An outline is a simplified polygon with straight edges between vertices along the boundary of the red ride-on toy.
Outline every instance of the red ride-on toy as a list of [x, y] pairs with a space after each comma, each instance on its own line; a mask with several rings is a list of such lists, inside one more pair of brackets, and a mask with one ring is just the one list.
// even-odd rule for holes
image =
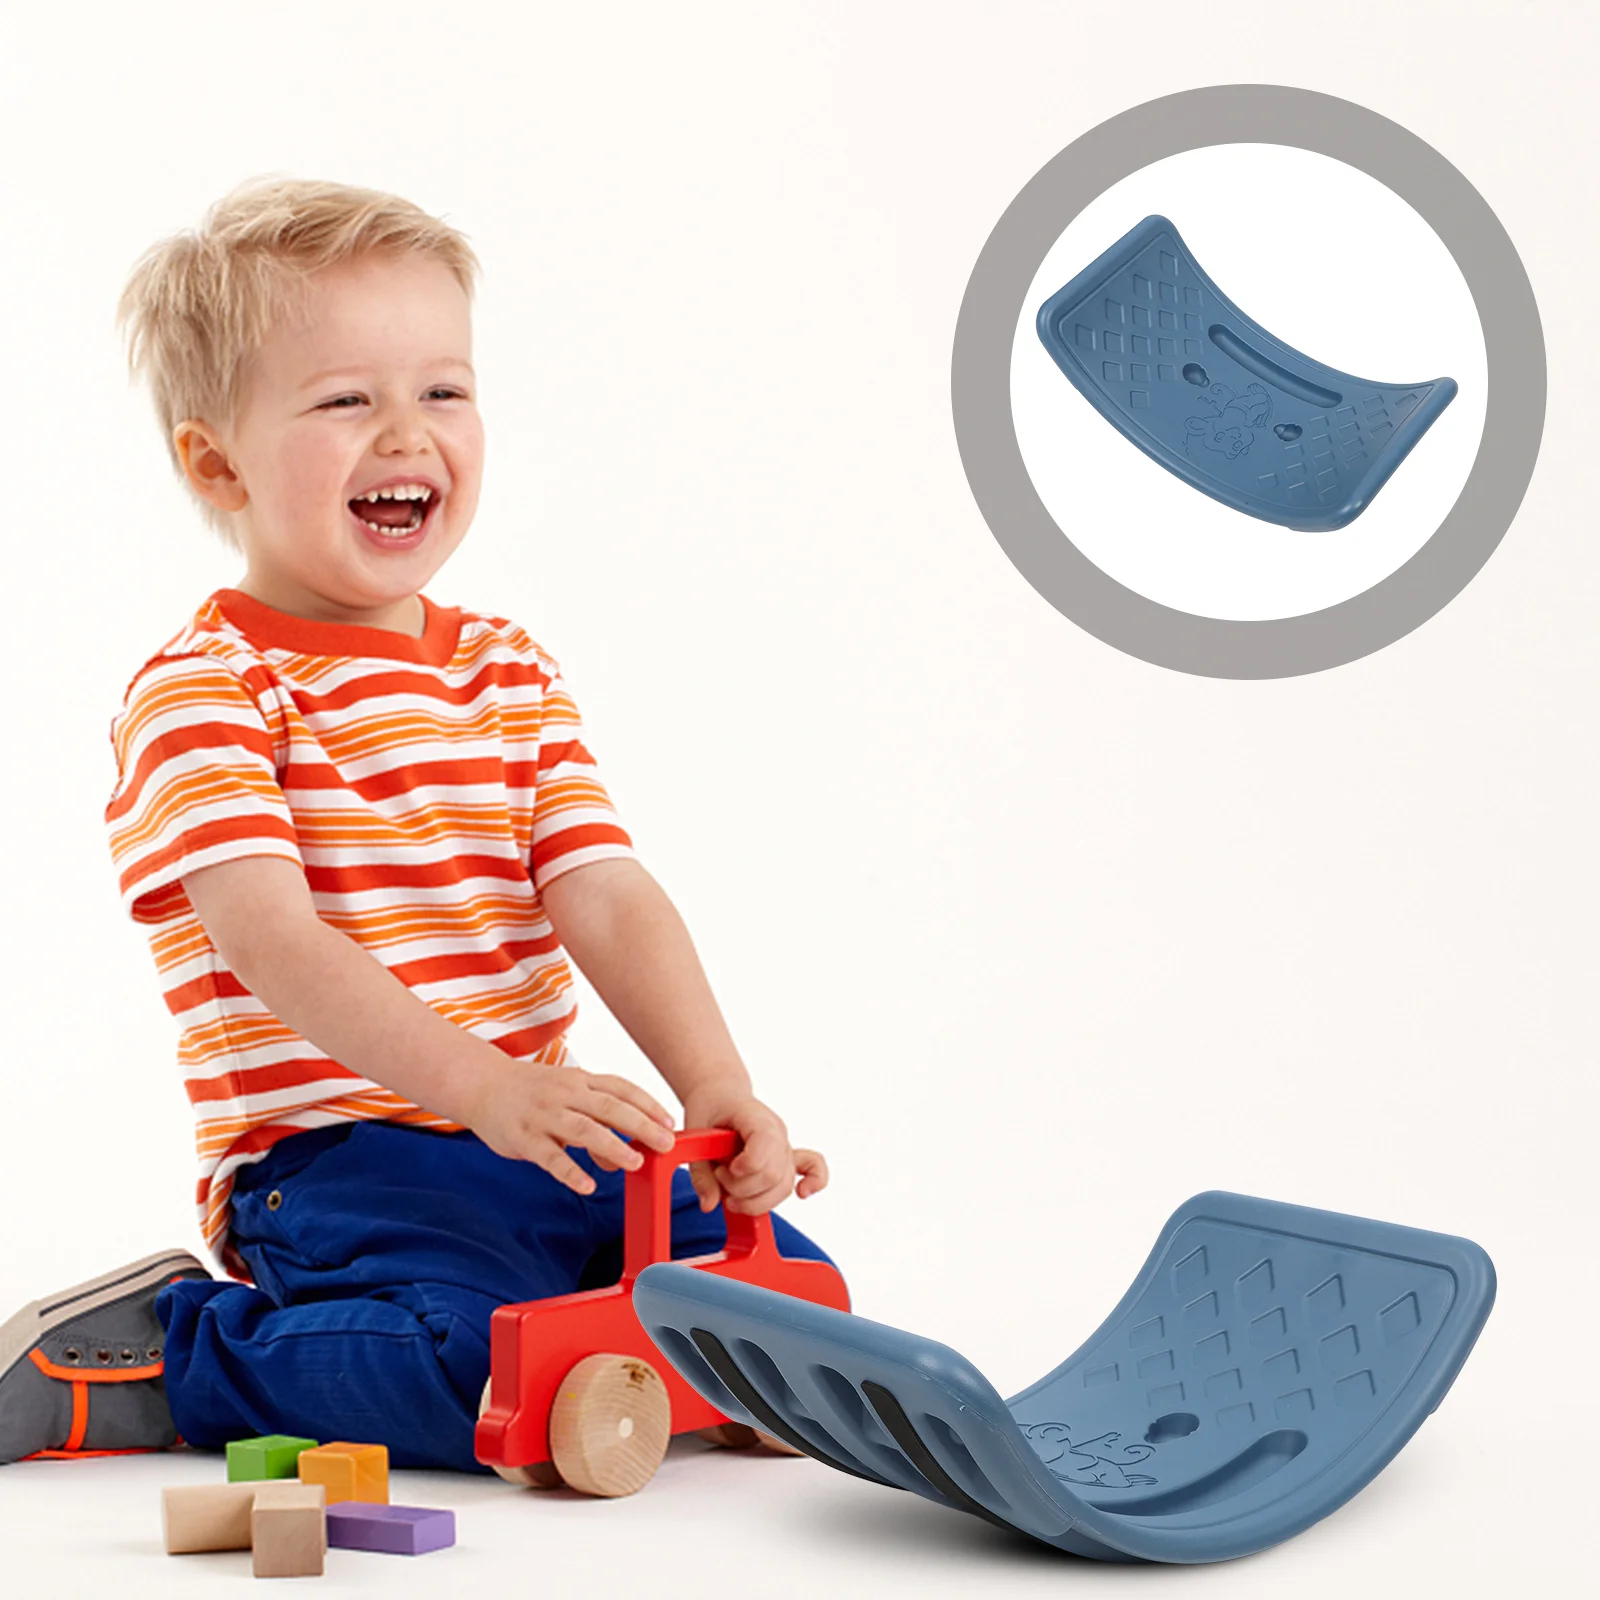
[[[617, 1285], [498, 1308], [491, 1323], [491, 1373], [475, 1434], [475, 1455], [511, 1482], [536, 1488], [565, 1484], [591, 1494], [614, 1496], [634, 1492], [654, 1475], [672, 1435], [695, 1431], [720, 1444], [755, 1444], [755, 1432], [732, 1422], [688, 1385], [645, 1333], [632, 1307], [633, 1283], [646, 1266], [670, 1259], [671, 1183], [676, 1167], [696, 1160], [728, 1160], [740, 1146], [738, 1134], [726, 1129], [681, 1131], [670, 1154], [640, 1148], [644, 1165], [625, 1176], [624, 1271]], [[727, 1241], [722, 1252], [680, 1263], [847, 1311], [850, 1299], [840, 1273], [826, 1262], [785, 1258], [778, 1253], [770, 1217], [726, 1213]]]

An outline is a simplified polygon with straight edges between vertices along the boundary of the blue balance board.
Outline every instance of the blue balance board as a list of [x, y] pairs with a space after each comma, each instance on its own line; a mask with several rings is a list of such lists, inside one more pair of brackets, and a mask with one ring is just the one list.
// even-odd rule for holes
[[963, 1355], [934, 1340], [684, 1265], [656, 1264], [639, 1275], [632, 1302], [651, 1339], [696, 1390], [730, 1418], [767, 1431], [829, 1466], [875, 1483], [908, 1490], [1079, 1555], [1110, 1561], [1208, 1562], [1242, 1556], [1289, 1538], [1341, 1506], [1389, 1462], [1444, 1397], [1490, 1312], [1496, 1285], [1488, 1255], [1467, 1239], [1235, 1194], [1211, 1191], [1190, 1199], [1168, 1220], [1136, 1281], [1097, 1331], [1061, 1366], [1007, 1402]]
[[1458, 391], [1449, 376], [1418, 383], [1380, 383], [1324, 366], [1272, 336], [1224, 295], [1193, 257], [1170, 220], [1155, 214], [1144, 219], [1042, 305], [1035, 320], [1039, 337], [1059, 368], [1109, 423], [1154, 460], [1195, 488], [1236, 510], [1304, 532], [1338, 529], [1357, 517]]

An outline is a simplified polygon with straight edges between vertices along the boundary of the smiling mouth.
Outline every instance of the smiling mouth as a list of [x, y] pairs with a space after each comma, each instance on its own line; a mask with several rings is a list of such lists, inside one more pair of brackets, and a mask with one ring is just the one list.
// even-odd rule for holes
[[346, 502], [353, 514], [375, 533], [383, 537], [401, 538], [420, 530], [437, 503], [439, 496], [430, 489], [424, 497], [402, 499], [382, 498], [374, 500], [361, 496]]

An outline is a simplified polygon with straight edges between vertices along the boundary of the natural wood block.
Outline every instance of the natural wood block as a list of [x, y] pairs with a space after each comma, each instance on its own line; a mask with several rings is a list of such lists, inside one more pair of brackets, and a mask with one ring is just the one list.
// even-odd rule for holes
[[353, 1501], [386, 1505], [389, 1499], [387, 1449], [384, 1445], [333, 1442], [302, 1452], [297, 1463], [301, 1482], [322, 1484], [326, 1488], [328, 1504]]
[[162, 1492], [162, 1521], [165, 1550], [170, 1555], [207, 1551], [240, 1550], [251, 1548], [251, 1516], [258, 1485], [251, 1482], [165, 1487]]
[[319, 1484], [305, 1484], [292, 1479], [257, 1483], [250, 1486], [255, 1492], [255, 1505], [302, 1507], [313, 1507], [324, 1511], [327, 1502], [325, 1489]]
[[327, 1547], [322, 1485], [283, 1485], [300, 1493], [298, 1502], [285, 1493], [260, 1495], [252, 1512], [253, 1571], [256, 1577], [321, 1576]]
[[304, 1485], [295, 1480], [229, 1483], [165, 1488], [162, 1493], [163, 1540], [168, 1555], [252, 1548], [252, 1513], [257, 1504], [294, 1505], [323, 1510], [326, 1492], [318, 1485]]
[[227, 1475], [230, 1482], [270, 1480], [295, 1477], [297, 1457], [305, 1450], [316, 1446], [317, 1440], [275, 1435], [229, 1442], [226, 1447]]

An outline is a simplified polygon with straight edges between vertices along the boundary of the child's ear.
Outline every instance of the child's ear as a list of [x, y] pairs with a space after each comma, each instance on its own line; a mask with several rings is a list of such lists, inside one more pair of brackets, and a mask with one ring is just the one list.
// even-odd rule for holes
[[174, 427], [174, 447], [186, 477], [196, 492], [209, 502], [226, 511], [237, 511], [245, 504], [248, 496], [243, 484], [231, 464], [219, 438], [207, 424], [196, 419], [186, 419]]

